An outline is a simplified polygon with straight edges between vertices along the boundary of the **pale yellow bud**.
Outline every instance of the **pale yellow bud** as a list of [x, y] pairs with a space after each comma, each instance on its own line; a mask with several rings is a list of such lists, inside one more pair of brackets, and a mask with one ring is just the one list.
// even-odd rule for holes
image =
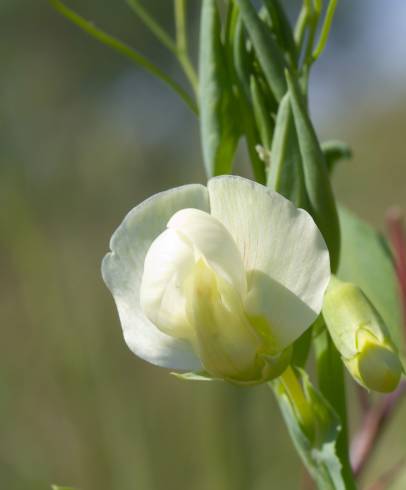
[[380, 392], [391, 392], [398, 386], [402, 371], [402, 366], [394, 346], [390, 338], [388, 330], [382, 318], [360, 288], [353, 284], [343, 282], [334, 277], [332, 277], [324, 299], [323, 310], [323, 315], [327, 326], [334, 343], [341, 355], [344, 363], [355, 380], [368, 389]]

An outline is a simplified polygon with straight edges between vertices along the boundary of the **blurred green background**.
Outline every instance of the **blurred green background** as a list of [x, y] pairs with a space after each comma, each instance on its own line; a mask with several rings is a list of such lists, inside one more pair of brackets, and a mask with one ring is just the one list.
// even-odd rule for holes
[[[204, 181], [197, 123], [186, 107], [161, 84], [112, 51], [96, 43], [56, 14], [45, 1], [3, 0], [0, 5], [0, 308], [2, 333], [0, 344], [0, 489], [47, 489], [52, 482], [77, 487], [83, 490], [231, 490], [300, 489], [303, 471], [268, 388], [239, 389], [225, 384], [185, 383], [131, 355], [124, 342], [112, 298], [100, 278], [100, 260], [107, 250], [109, 237], [129, 209], [151, 194], [182, 183]], [[355, 157], [338, 168], [335, 180], [337, 196], [370, 222], [383, 229], [386, 208], [395, 203], [406, 209], [405, 176], [406, 80], [404, 28], [398, 19], [406, 16], [405, 3], [395, 0], [390, 15], [383, 1], [341, 1], [329, 48], [314, 72], [312, 103], [321, 138], [343, 138], [353, 146]], [[71, 0], [70, 5], [124, 38], [179, 78], [175, 62], [159, 47], [122, 1]], [[406, 407], [404, 402], [375, 452], [364, 481], [369, 482], [406, 452]], [[172, 17], [171, 1], [156, 0], [148, 6], [169, 29]], [[190, 30], [192, 42], [197, 40], [199, 0], [190, 1]], [[353, 427], [357, 425], [357, 409], [352, 395]], [[239, 168], [246, 169], [241, 151]]]

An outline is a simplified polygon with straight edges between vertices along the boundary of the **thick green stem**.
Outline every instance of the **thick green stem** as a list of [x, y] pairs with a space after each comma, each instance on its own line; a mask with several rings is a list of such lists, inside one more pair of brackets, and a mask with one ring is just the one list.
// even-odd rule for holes
[[316, 359], [317, 372], [320, 391], [334, 409], [339, 417], [341, 422], [341, 431], [337, 440], [337, 453], [342, 465], [342, 475], [346, 485], [346, 490], [356, 490], [356, 486], [349, 458], [349, 448], [348, 427], [344, 371], [344, 367], [339, 354], [332, 342], [328, 334], [327, 330], [323, 330], [315, 339]]

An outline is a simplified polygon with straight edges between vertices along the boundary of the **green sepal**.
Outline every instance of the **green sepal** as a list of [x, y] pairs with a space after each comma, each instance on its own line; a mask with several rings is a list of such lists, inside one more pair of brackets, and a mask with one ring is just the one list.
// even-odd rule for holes
[[179, 379], [187, 381], [207, 381], [220, 380], [217, 378], [213, 378], [210, 374], [205, 371], [201, 371], [197, 372], [184, 372], [186, 373], [171, 372], [170, 374], [174, 376]]
[[199, 105], [201, 118], [200, 127], [204, 161], [208, 177], [231, 173], [233, 161], [240, 133], [238, 122], [239, 118], [236, 112], [237, 105], [235, 99], [227, 61], [226, 51], [222, 41], [221, 23], [218, 8], [215, 0], [205, 0], [202, 5], [200, 39], [199, 75], [200, 101]]
[[57, 485], [53, 485], [51, 486], [52, 490], [77, 490], [72, 487], [61, 486]]
[[402, 311], [397, 286], [397, 281], [392, 256], [387, 242], [384, 236], [364, 221], [360, 219], [344, 207], [340, 206], [339, 213], [342, 235], [342, 254], [337, 275], [341, 279], [358, 285], [380, 314], [388, 328], [392, 341], [399, 350], [403, 344], [402, 323]]
[[273, 36], [266, 25], [260, 18], [256, 10], [250, 0], [235, 0], [240, 9], [240, 14], [246, 29], [267, 82], [272, 93], [277, 101], [280, 101], [286, 91], [286, 82], [284, 74], [285, 63], [282, 52], [275, 41]]
[[291, 200], [296, 206], [305, 208], [307, 203], [304, 184], [300, 150], [290, 102], [290, 95], [286, 94], [280, 103], [276, 119], [275, 128], [271, 150], [271, 164], [267, 176], [267, 186]]
[[324, 156], [319, 143], [313, 126], [308, 114], [304, 99], [300, 90], [299, 86], [290, 73], [286, 70], [286, 75], [290, 94], [293, 113], [303, 165], [303, 171], [305, 186], [310, 205], [310, 211], [316, 223], [323, 235], [330, 253], [331, 268], [333, 272], [337, 271], [340, 249], [340, 230], [337, 210]]
[[347, 160], [352, 158], [352, 151], [349, 145], [345, 143], [340, 141], [333, 140], [331, 141], [322, 142], [321, 146], [329, 174], [331, 174], [335, 168], [336, 164], [341, 160]]
[[[341, 429], [339, 418], [333, 409], [323, 396], [312, 384], [308, 376], [303, 370], [295, 369], [295, 373], [298, 378], [302, 388], [305, 401], [292, 397], [281, 378], [270, 383], [276, 396], [282, 414], [293, 442], [306, 467], [320, 490], [345, 490], [346, 488], [341, 472], [342, 468], [336, 453], [336, 442]], [[299, 413], [307, 409], [311, 418], [308, 422], [309, 427], [304, 426]], [[307, 403], [307, 407], [302, 406]]]

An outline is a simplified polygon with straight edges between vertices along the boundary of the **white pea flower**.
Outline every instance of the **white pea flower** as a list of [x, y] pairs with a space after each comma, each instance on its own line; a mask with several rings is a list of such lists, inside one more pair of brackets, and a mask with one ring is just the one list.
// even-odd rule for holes
[[311, 216], [280, 195], [259, 184], [237, 176], [222, 176], [210, 179], [207, 188], [201, 185], [188, 185], [157, 194], [130, 211], [111, 239], [111, 252], [105, 256], [102, 267], [103, 278], [114, 296], [127, 344], [136, 355], [155, 365], [182, 371], [204, 372], [209, 377], [220, 378], [242, 384], [253, 384], [266, 381], [280, 375], [290, 362], [291, 344], [312, 324], [321, 311], [324, 294], [330, 279], [329, 254], [323, 238]]

